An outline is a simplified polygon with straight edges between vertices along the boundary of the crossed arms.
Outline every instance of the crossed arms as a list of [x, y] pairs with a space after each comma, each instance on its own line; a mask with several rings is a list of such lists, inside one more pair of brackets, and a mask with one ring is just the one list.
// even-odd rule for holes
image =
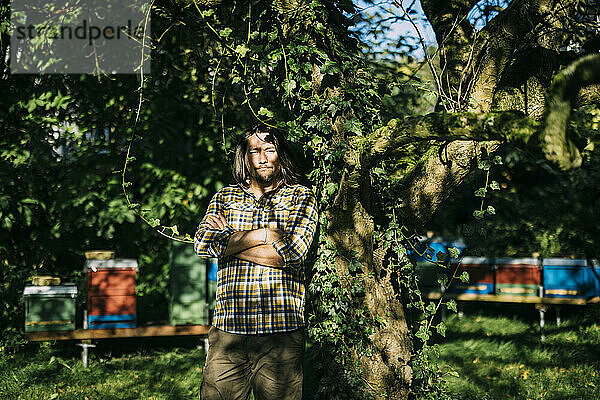
[[[252, 230], [242, 231], [238, 231], [230, 235], [224, 252], [223, 257], [233, 256], [248, 261], [267, 266], [278, 267], [284, 267], [284, 262], [283, 257], [279, 255], [272, 245], [275, 242], [281, 240], [283, 233], [281, 230], [272, 228], [261, 228]], [[227, 223], [222, 213], [214, 215], [207, 215], [206, 218], [207, 223], [210, 228], [222, 231], [227, 229]]]
[[228, 225], [224, 215], [226, 211], [226, 204], [232, 193], [224, 189], [216, 194], [211, 201], [204, 217], [198, 228], [194, 240], [195, 254], [205, 258], [214, 257], [218, 258], [233, 257], [262, 265], [275, 267], [300, 266], [304, 262], [312, 242], [316, 230], [318, 215], [315, 197], [308, 188], [299, 187], [293, 194], [294, 199], [285, 228], [285, 232], [279, 229], [271, 228], [262, 228], [250, 230], [237, 230]]

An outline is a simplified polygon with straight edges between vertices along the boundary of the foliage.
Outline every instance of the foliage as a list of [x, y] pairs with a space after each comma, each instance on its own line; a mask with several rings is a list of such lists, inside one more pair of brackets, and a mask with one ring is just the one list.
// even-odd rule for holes
[[571, 171], [560, 171], [543, 159], [539, 155], [513, 146], [507, 146], [501, 155], [505, 160], [504, 165], [492, 166], [490, 179], [498, 185], [499, 190], [487, 191], [488, 200], [496, 212], [483, 220], [474, 220], [468, 211], [478, 207], [479, 183], [486, 179], [483, 173], [473, 178], [432, 220], [427, 228], [447, 237], [464, 237], [470, 254], [493, 257], [515, 257], [524, 256], [598, 258], [598, 226], [594, 221], [598, 221], [599, 213], [597, 199], [599, 192], [597, 176], [600, 159], [596, 143], [598, 114], [595, 109], [580, 109], [572, 125], [588, 142], [583, 154], [583, 168]]

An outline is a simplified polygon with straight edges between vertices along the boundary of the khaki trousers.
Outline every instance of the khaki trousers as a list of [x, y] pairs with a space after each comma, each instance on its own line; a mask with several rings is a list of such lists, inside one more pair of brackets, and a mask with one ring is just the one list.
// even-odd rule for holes
[[208, 334], [209, 346], [206, 362], [203, 372], [203, 380], [201, 388], [201, 400], [248, 400], [252, 390], [255, 400], [300, 400], [302, 396], [303, 371], [302, 366], [305, 343], [303, 329], [288, 332], [257, 335], [244, 335], [227, 333], [211, 326]]

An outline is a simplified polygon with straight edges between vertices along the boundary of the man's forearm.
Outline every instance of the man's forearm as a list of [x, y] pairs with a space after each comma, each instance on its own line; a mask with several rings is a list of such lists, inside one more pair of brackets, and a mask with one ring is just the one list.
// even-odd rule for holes
[[262, 265], [274, 267], [283, 267], [285, 264], [283, 258], [277, 252], [272, 245], [268, 244], [261, 244], [254, 247], [248, 248], [233, 255], [235, 257], [244, 260], [256, 263]]
[[274, 229], [266, 228], [252, 230], [235, 232], [229, 239], [224, 255], [225, 257], [237, 254], [245, 250], [265, 244], [266, 241], [278, 240], [280, 238], [280, 234]]

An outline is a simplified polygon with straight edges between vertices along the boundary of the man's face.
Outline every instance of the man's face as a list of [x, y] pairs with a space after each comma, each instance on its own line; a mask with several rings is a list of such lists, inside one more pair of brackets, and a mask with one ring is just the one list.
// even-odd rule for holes
[[260, 183], [273, 183], [279, 175], [280, 169], [280, 164], [277, 152], [270, 133], [257, 133], [249, 138], [248, 143], [247, 157], [249, 170], [253, 179]]

